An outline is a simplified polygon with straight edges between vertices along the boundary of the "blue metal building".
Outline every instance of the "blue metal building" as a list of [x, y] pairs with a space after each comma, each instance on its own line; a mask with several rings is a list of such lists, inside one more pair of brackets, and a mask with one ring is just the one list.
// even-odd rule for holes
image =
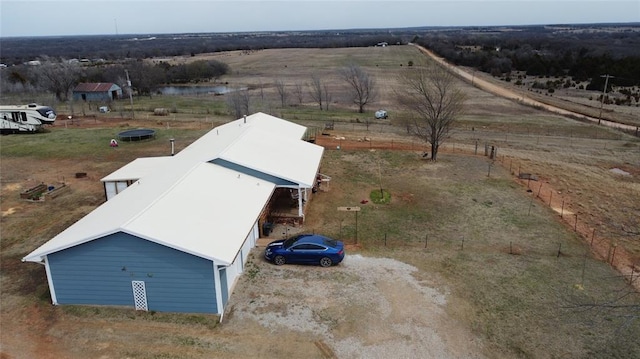
[[217, 127], [174, 156], [155, 162], [155, 166], [146, 167], [141, 176], [86, 216], [26, 256], [22, 260], [44, 264], [53, 305], [73, 304], [123, 306], [141, 310], [222, 314], [237, 279], [243, 272], [249, 253], [259, 238], [259, 220], [276, 188], [282, 185], [297, 189], [303, 198], [313, 188], [323, 151], [322, 147], [303, 141], [305, 127], [271, 116], [260, 113]]

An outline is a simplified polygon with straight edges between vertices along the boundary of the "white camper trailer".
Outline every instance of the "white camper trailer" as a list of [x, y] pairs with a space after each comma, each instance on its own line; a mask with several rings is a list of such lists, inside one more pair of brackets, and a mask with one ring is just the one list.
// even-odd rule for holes
[[3, 133], [14, 133], [35, 132], [41, 129], [43, 125], [55, 123], [56, 114], [53, 108], [36, 104], [29, 104], [27, 105], [0, 105], [0, 131]]

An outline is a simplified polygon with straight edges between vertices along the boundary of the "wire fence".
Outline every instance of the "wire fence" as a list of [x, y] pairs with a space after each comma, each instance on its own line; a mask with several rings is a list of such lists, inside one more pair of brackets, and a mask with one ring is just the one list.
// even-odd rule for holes
[[[529, 215], [534, 204], [547, 206], [557, 214], [561, 222], [572, 230], [584, 240], [595, 257], [608, 263], [622, 274], [631, 283], [640, 290], [640, 281], [636, 280], [640, 275], [640, 263], [635, 263], [633, 257], [623, 246], [616, 244], [615, 240], [598, 231], [589, 220], [595, 216], [576, 209], [582, 207], [571, 199], [562, 195], [547, 182], [539, 180], [538, 175], [528, 172], [523, 166], [524, 161], [503, 155], [498, 147], [477, 139], [464, 143], [450, 142], [440, 148], [440, 153], [455, 153], [469, 155], [484, 156], [488, 158], [487, 176], [491, 177], [491, 169], [496, 163], [508, 170], [515, 180], [525, 186], [530, 196], [527, 210]], [[316, 139], [316, 143], [328, 149], [351, 150], [376, 149], [422, 151], [427, 155], [428, 149], [424, 143], [400, 138], [394, 139], [362, 135], [346, 137], [339, 136], [322, 136]], [[398, 248], [409, 248], [429, 250], [448, 249], [483, 251], [496, 251], [495, 247], [485, 245], [481, 246], [464, 238], [454, 239], [430, 238], [426, 232], [422, 239], [405, 240], [384, 232], [377, 238], [369, 238], [363, 243], [368, 246]], [[525, 247], [520, 243], [509, 242], [497, 247], [498, 252], [513, 255], [544, 256], [562, 257], [567, 254], [567, 249], [558, 244], [554, 244], [544, 249]], [[609, 139], [613, 141], [625, 141], [623, 137]], [[362, 134], [357, 129], [354, 133]], [[580, 255], [573, 252], [572, 256]]]

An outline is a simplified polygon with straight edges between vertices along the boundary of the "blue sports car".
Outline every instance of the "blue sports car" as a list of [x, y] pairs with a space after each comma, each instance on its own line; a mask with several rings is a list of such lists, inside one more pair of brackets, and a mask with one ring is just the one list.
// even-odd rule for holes
[[343, 242], [320, 235], [312, 234], [302, 234], [285, 240], [278, 240], [270, 243], [265, 250], [265, 258], [277, 265], [281, 265], [287, 263], [314, 264], [318, 264], [323, 267], [329, 267], [342, 261], [345, 255]]

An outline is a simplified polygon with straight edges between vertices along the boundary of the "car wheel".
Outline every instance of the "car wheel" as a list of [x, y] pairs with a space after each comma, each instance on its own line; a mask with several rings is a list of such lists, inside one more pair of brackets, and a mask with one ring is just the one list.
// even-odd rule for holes
[[274, 258], [274, 263], [277, 265], [282, 265], [286, 263], [285, 257], [279, 255]]
[[327, 257], [322, 257], [320, 261], [320, 265], [323, 267], [330, 267], [332, 265], [332, 261], [331, 259]]

